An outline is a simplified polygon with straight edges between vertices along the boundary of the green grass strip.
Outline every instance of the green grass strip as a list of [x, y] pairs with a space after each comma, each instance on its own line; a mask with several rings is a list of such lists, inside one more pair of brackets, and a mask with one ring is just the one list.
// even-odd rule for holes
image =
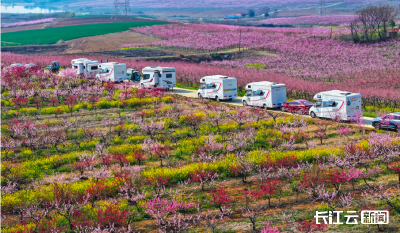
[[53, 44], [57, 43], [60, 40], [70, 40], [83, 37], [101, 35], [129, 30], [129, 28], [138, 27], [169, 24], [165, 22], [117, 22], [115, 23], [110, 23], [92, 24], [71, 26], [41, 29], [21, 31], [5, 33], [1, 33], [2, 39], [2, 46], [18, 46], [36, 44], [44, 45]]

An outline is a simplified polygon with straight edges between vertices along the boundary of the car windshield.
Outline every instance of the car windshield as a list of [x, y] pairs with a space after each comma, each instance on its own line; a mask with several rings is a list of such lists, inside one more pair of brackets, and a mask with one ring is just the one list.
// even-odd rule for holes
[[300, 101], [302, 104], [307, 105], [314, 105], [309, 101]]

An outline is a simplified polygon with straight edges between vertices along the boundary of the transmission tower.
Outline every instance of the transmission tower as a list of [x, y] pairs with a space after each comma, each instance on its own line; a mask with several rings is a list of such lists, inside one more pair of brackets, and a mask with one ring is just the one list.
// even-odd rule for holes
[[121, 14], [125, 14], [126, 16], [131, 14], [130, 9], [130, 5], [129, 0], [114, 0], [113, 3], [113, 13], [111, 17], [111, 20], [114, 16], [115, 20], [117, 16], [121, 11]]
[[325, 4], [325, 0], [318, 0], [317, 6], [317, 10], [316, 10], [318, 15], [325, 15], [326, 13]]

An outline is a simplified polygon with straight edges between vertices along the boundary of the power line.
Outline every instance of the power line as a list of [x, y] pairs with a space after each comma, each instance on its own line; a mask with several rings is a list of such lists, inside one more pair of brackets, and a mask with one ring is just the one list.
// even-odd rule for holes
[[325, 6], [326, 8], [325, 1], [326, 0], [318, 0], [317, 7], [317, 9], [316, 10], [318, 15], [326, 15], [326, 11]]
[[112, 20], [113, 16], [116, 20], [116, 17], [120, 12], [126, 16], [131, 14], [130, 7], [130, 5], [129, 0], [114, 0], [113, 5], [113, 13], [111, 17]]

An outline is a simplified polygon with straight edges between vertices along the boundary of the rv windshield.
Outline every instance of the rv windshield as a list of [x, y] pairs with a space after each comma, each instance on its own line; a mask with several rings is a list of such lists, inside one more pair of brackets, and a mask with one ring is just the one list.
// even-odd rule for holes
[[252, 97], [252, 92], [253, 91], [249, 90], [246, 92], [246, 96], [250, 97], [251, 95]]
[[150, 74], [143, 74], [143, 79], [146, 80], [150, 78]]

